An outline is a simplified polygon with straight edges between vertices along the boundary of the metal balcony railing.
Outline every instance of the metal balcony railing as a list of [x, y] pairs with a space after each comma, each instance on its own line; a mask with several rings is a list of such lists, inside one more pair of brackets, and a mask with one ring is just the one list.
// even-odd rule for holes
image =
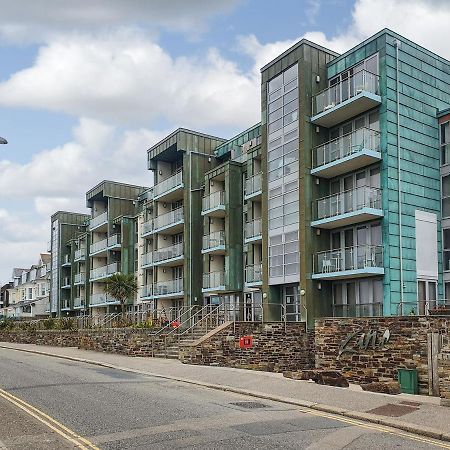
[[252, 221], [245, 224], [245, 239], [251, 239], [262, 235], [262, 223], [261, 219], [257, 219]]
[[245, 196], [247, 197], [252, 195], [262, 190], [262, 173], [258, 173], [251, 177], [246, 180], [245, 185]]
[[202, 210], [203, 212], [220, 207], [224, 207], [225, 205], [225, 191], [219, 191], [212, 193], [209, 195], [203, 197], [202, 202]]
[[183, 278], [176, 279], [157, 283], [153, 286], [154, 295], [160, 296], [164, 295], [182, 293], [184, 288]]
[[314, 274], [324, 274], [352, 270], [372, 268], [383, 268], [383, 247], [380, 245], [360, 245], [345, 248], [320, 252], [315, 254], [314, 259]]
[[333, 108], [343, 102], [359, 94], [364, 91], [379, 95], [379, 76], [365, 70], [360, 70], [349, 77], [332, 86], [328, 87], [313, 98], [313, 116]]
[[159, 249], [154, 251], [153, 254], [153, 261], [156, 262], [160, 262], [162, 261], [171, 259], [182, 256], [184, 251], [184, 246], [182, 242], [177, 244], [176, 244], [169, 247]]
[[63, 259], [63, 263], [61, 264], [65, 265], [69, 265], [71, 264], [70, 255], [66, 254], [67, 255], [64, 255]]
[[108, 220], [108, 215], [107, 211], [104, 212], [90, 219], [89, 228], [91, 230], [107, 222]]
[[111, 247], [116, 246], [121, 244], [121, 236], [120, 234], [116, 234], [107, 238], [108, 247]]
[[204, 251], [205, 250], [225, 245], [225, 232], [224, 230], [220, 230], [203, 236], [203, 243], [202, 247]]
[[85, 281], [85, 274], [86, 273], [83, 272], [75, 274], [74, 279], [74, 283], [78, 284], [80, 283], [84, 283]]
[[166, 192], [176, 188], [177, 187], [181, 187], [183, 183], [183, 175], [181, 170], [173, 175], [166, 179], [158, 183], [154, 186], [153, 193], [154, 197], [160, 196]]
[[184, 220], [184, 214], [183, 207], [181, 207], [167, 213], [161, 215], [153, 219], [153, 230], [155, 231], [159, 229]]
[[206, 289], [211, 289], [220, 287], [225, 285], [225, 272], [223, 271], [217, 271], [213, 272], [205, 273], [203, 275], [203, 288]]
[[262, 280], [262, 264], [260, 263], [261, 264], [247, 265], [245, 268], [245, 282], [248, 283], [252, 283], [261, 282]]
[[83, 247], [75, 251], [74, 259], [76, 260], [83, 259], [86, 257], [86, 248]]
[[383, 302], [375, 302], [373, 303], [362, 303], [351, 305], [346, 304], [341, 305], [333, 304], [333, 317], [374, 317], [383, 316]]
[[146, 266], [152, 264], [153, 262], [153, 252], [149, 252], [142, 255], [141, 262], [142, 266]]
[[96, 253], [103, 250], [106, 250], [108, 246], [108, 239], [104, 239], [102, 240], [97, 242], [90, 245], [90, 254]]
[[62, 287], [67, 287], [71, 285], [71, 281], [70, 277], [64, 277], [63, 279], [62, 277], [61, 284], [62, 282]]
[[356, 211], [366, 208], [381, 209], [381, 189], [366, 186], [362, 186], [357, 188], [330, 195], [317, 200], [316, 204], [317, 208], [315, 212], [315, 219], [318, 220]]
[[380, 132], [367, 128], [361, 128], [352, 132], [327, 142], [313, 149], [313, 169], [332, 162], [337, 161], [346, 157], [362, 151], [364, 149], [380, 152]]

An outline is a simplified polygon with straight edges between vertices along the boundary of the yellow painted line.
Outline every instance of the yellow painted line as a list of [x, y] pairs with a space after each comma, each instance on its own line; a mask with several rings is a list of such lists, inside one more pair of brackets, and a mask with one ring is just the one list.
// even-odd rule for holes
[[403, 437], [408, 439], [433, 445], [441, 448], [450, 449], [450, 444], [440, 441], [436, 439], [419, 436], [389, 427], [384, 425], [362, 422], [358, 420], [341, 416], [336, 415], [329, 413], [300, 408], [302, 412], [312, 415], [323, 417], [354, 425], [359, 427], [382, 432], [394, 435]]
[[101, 450], [90, 441], [74, 432], [55, 419], [19, 398], [1, 389], [0, 390], [0, 396], [21, 409], [54, 431], [65, 439], [73, 443], [79, 448], [83, 450]]

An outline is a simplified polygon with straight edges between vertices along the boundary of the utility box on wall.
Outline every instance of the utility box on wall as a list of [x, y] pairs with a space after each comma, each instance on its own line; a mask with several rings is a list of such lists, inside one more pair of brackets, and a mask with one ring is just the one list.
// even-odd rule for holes
[[249, 349], [253, 347], [253, 340], [252, 336], [242, 336], [244, 337], [240, 337], [239, 344], [240, 348], [243, 349]]

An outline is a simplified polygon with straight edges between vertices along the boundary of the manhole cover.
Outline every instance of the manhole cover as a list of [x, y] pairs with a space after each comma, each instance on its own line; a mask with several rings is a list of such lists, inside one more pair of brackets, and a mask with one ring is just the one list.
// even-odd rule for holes
[[245, 401], [241, 402], [234, 402], [229, 404], [235, 406], [236, 406], [247, 409], [252, 409], [263, 408], [267, 407], [267, 405], [257, 402], [248, 401]]
[[413, 412], [418, 410], [419, 408], [416, 407], [397, 404], [389, 404], [367, 411], [369, 413], [390, 417], [399, 417]]

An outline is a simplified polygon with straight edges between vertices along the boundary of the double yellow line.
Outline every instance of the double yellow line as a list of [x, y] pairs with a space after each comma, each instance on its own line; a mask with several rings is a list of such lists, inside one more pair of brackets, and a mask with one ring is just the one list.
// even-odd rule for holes
[[35, 418], [56, 433], [82, 450], [101, 450], [88, 440], [74, 432], [59, 422], [38, 409], [15, 396], [1, 389], [0, 390], [0, 396]]

